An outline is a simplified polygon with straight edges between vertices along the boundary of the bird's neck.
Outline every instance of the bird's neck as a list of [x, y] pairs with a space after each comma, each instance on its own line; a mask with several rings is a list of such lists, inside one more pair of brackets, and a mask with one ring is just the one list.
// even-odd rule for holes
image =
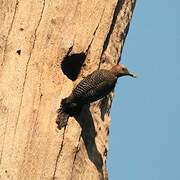
[[119, 77], [118, 74], [117, 70], [113, 68], [112, 67], [111, 71], [115, 77], [116, 75], [117, 79]]

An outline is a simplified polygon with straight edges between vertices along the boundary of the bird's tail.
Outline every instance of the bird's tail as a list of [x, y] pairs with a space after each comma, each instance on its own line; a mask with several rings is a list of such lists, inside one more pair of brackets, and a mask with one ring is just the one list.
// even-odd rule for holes
[[70, 97], [66, 97], [68, 98], [62, 99], [60, 108], [57, 111], [58, 115], [57, 116], [56, 122], [58, 126], [59, 130], [60, 129], [67, 125], [68, 120], [69, 116], [75, 116], [79, 115], [80, 111], [81, 111], [81, 107], [76, 104], [77, 103], [72, 103]]
[[57, 110], [58, 116], [57, 114], [56, 122], [58, 126], [58, 129], [60, 129], [67, 125], [68, 117], [69, 119], [69, 114], [66, 112], [64, 107], [62, 106]]

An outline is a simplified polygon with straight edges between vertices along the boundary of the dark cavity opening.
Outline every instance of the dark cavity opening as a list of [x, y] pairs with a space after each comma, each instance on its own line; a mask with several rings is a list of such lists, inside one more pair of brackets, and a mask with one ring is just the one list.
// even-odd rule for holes
[[21, 54], [21, 50], [18, 50], [16, 51], [19, 56]]
[[82, 53], [67, 55], [63, 60], [61, 66], [63, 72], [67, 77], [73, 81], [75, 81], [77, 78], [83, 64], [85, 60], [86, 56], [86, 55], [83, 51]]

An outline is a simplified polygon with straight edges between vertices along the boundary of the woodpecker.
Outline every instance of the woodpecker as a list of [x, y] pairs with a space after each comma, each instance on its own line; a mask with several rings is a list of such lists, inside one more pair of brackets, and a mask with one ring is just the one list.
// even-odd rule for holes
[[57, 124], [59, 129], [60, 129], [65, 126], [66, 126], [69, 116], [77, 116], [80, 112], [83, 105], [92, 103], [104, 97], [110, 93], [114, 88], [119, 77], [126, 76], [136, 77], [137, 76], [132, 73], [130, 73], [126, 67], [122, 64], [119, 64], [114, 66], [109, 70], [104, 69], [96, 70], [86, 77], [75, 87], [70, 95], [61, 101], [61, 105], [57, 112], [58, 114], [56, 121]]

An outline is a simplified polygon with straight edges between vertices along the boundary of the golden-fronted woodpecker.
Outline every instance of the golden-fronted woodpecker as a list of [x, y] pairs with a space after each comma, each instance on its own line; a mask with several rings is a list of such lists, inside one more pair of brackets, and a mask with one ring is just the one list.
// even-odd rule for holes
[[104, 69], [96, 70], [86, 77], [75, 87], [70, 95], [62, 100], [61, 102], [61, 106], [58, 111], [58, 115], [56, 121], [57, 125], [58, 123], [58, 128], [60, 129], [66, 125], [68, 120], [69, 116], [73, 116], [78, 115], [83, 105], [91, 103], [100, 99], [104, 97], [110, 93], [114, 88], [119, 77], [126, 76], [136, 77], [135, 75], [129, 72], [127, 68], [123, 65], [119, 64], [114, 66], [109, 70]]

